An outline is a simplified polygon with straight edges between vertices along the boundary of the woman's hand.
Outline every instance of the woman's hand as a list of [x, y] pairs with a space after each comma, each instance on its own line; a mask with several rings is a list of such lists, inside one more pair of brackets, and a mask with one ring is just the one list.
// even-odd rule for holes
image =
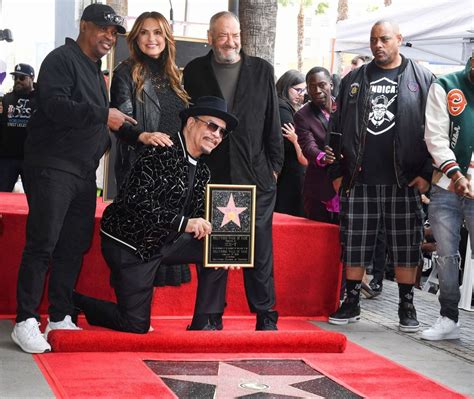
[[146, 145], [159, 146], [165, 147], [166, 146], [172, 146], [173, 144], [172, 140], [171, 140], [169, 135], [164, 133], [158, 132], [142, 132], [138, 137], [139, 141]]
[[282, 127], [282, 133], [284, 137], [285, 138], [289, 140], [293, 145], [295, 149], [297, 156], [298, 161], [301, 165], [306, 166], [308, 165], [308, 162], [304, 156], [302, 152], [302, 150], [298, 142], [298, 137], [296, 133], [294, 125], [291, 123], [285, 123]]
[[290, 141], [293, 145], [296, 143], [297, 143], [298, 137], [295, 131], [294, 125], [290, 123], [285, 123], [282, 127], [283, 136]]

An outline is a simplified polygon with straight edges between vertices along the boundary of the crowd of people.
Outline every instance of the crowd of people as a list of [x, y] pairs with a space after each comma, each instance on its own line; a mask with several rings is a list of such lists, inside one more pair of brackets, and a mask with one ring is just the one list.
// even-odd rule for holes
[[[360, 289], [381, 293], [385, 262], [393, 264], [399, 291], [399, 329], [407, 334], [420, 330], [413, 298], [417, 274], [422, 258], [424, 215], [421, 196], [431, 189], [430, 224], [437, 245], [441, 311], [438, 320], [420, 336], [428, 340], [459, 338], [459, 232], [462, 224], [474, 228], [474, 195], [470, 181], [473, 169], [474, 61], [471, 57], [464, 70], [437, 79], [430, 71], [400, 53], [402, 38], [398, 25], [389, 19], [376, 22], [369, 33], [373, 59], [359, 55], [352, 60], [352, 69], [340, 82], [325, 67], [315, 66], [305, 74], [290, 69], [275, 82], [273, 67], [261, 58], [248, 55], [241, 48], [239, 19], [226, 10], [211, 17], [208, 32], [209, 54], [192, 60], [181, 72], [175, 64], [176, 48], [169, 22], [159, 12], [145, 12], [138, 17], [127, 37], [130, 56], [115, 68], [110, 87], [110, 103], [100, 61], [113, 47], [119, 33], [124, 34], [123, 20], [109, 5], [93, 4], [83, 9], [77, 41], [67, 38], [64, 45], [52, 51], [43, 62], [35, 85], [33, 67], [19, 63], [12, 73], [15, 88], [1, 100], [0, 191], [10, 191], [21, 174], [29, 206], [26, 240], [18, 276], [16, 321], [11, 338], [24, 352], [41, 353], [52, 350], [46, 336], [54, 329], [78, 330], [76, 315], [82, 310], [90, 324], [127, 332], [144, 333], [149, 331], [154, 286], [189, 282], [189, 263], [196, 264], [198, 281], [195, 308], [188, 330], [222, 330], [229, 268], [203, 268], [203, 238], [212, 232], [211, 224], [204, 217], [204, 198], [206, 183], [256, 185], [255, 265], [242, 271], [249, 310], [256, 315], [255, 330], [278, 330], [273, 268], [272, 218], [275, 211], [340, 226], [345, 291], [339, 308], [329, 316], [329, 323], [343, 325], [360, 320]], [[118, 189], [116, 200], [105, 209], [101, 222], [101, 249], [109, 268], [117, 302], [107, 302], [73, 291], [83, 257], [92, 239], [96, 200], [95, 170], [110, 144], [109, 131], [117, 137], [117, 158], [114, 166]], [[44, 335], [40, 332], [38, 310], [49, 267], [48, 322]], [[375, 275], [371, 283], [364, 285], [364, 273], [370, 267]]]

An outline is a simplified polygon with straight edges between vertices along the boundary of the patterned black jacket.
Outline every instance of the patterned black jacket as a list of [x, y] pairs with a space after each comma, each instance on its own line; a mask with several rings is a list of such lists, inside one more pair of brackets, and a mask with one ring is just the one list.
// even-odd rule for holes
[[[184, 232], [188, 219], [204, 216], [204, 202], [205, 188], [210, 178], [210, 173], [208, 168], [202, 161], [191, 158], [185, 148], [184, 138], [181, 133], [174, 140], [175, 144], [171, 147], [147, 147], [137, 159], [113, 203], [105, 209], [101, 223], [101, 233], [116, 240], [133, 251], [139, 257], [146, 261], [158, 253], [168, 237], [170, 233]], [[189, 162], [195, 163], [196, 167], [193, 191], [187, 214], [183, 215], [183, 209], [189, 193], [188, 180]]]

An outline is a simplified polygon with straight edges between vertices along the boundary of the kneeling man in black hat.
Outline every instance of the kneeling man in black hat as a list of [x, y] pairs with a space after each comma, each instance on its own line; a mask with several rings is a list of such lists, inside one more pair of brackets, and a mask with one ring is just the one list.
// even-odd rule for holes
[[230, 131], [237, 126], [238, 120], [228, 112], [226, 102], [220, 98], [208, 96], [199, 98], [193, 106], [181, 112], [182, 128], [172, 147], [147, 147], [137, 159], [114, 201], [104, 212], [101, 225], [102, 253], [111, 270], [111, 283], [115, 291], [117, 303], [107, 302], [75, 293], [74, 298], [75, 305], [84, 312], [89, 323], [121, 331], [136, 333], [145, 333], [149, 331], [154, 279], [158, 268], [167, 264], [202, 263], [203, 253], [202, 238], [211, 233], [211, 224], [203, 218], [205, 209], [204, 202], [205, 188], [210, 178], [209, 168], [199, 159], [202, 154], [208, 154], [218, 146]]

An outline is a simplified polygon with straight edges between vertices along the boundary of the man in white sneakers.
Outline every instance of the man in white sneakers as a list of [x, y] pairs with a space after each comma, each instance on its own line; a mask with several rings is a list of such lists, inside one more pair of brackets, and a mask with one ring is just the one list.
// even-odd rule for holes
[[[464, 70], [445, 75], [437, 80], [431, 87], [427, 98], [426, 115], [425, 140], [437, 170], [433, 176], [429, 210], [429, 218], [432, 230], [437, 243], [437, 257], [439, 288], [440, 316], [432, 327], [422, 332], [421, 338], [427, 340], [460, 339], [460, 329], [458, 303], [460, 299], [459, 276], [460, 255], [459, 250], [461, 224], [465, 221], [470, 234], [474, 231], [474, 193], [471, 183], [474, 172], [474, 156], [473, 152], [474, 136], [474, 57], [468, 60]], [[474, 244], [471, 236], [471, 252]]]
[[93, 235], [96, 201], [96, 171], [100, 159], [110, 145], [108, 128], [116, 130], [125, 122], [136, 123], [132, 118], [109, 106], [106, 87], [100, 60], [114, 46], [118, 33], [124, 33], [123, 18], [117, 15], [111, 7], [101, 4], [92, 4], [85, 8], [81, 18], [80, 31], [77, 41], [67, 38], [66, 44], [52, 51], [43, 61], [38, 80], [37, 110], [30, 120], [25, 145], [24, 177], [29, 210], [26, 232], [26, 242], [19, 271], [17, 291], [17, 311], [16, 324], [11, 336], [14, 342], [24, 351], [30, 353], [50, 352], [51, 348], [39, 329], [39, 315], [37, 311], [41, 301], [48, 269], [51, 264], [48, 293], [49, 305], [49, 323], [45, 332], [55, 329], [79, 329], [71, 319], [74, 308], [72, 293], [82, 263], [83, 253], [88, 249]]

